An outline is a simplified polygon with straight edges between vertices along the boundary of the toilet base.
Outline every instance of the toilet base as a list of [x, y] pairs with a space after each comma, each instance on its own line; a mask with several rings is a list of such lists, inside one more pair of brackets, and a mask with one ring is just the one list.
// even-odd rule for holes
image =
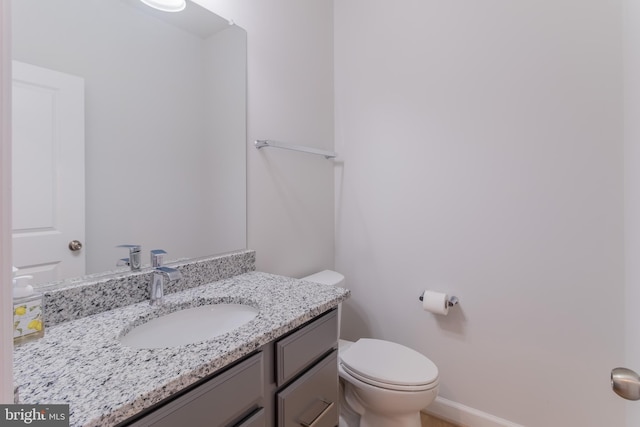
[[342, 415], [341, 416], [340, 414], [338, 427], [359, 427], [359, 417], [357, 421], [357, 422], [354, 423], [354, 421], [350, 421]]
[[345, 388], [344, 383], [341, 378], [339, 381], [339, 401], [340, 405], [339, 410], [339, 427], [360, 427], [360, 415], [351, 409], [349, 405], [346, 400], [344, 388]]
[[344, 378], [340, 378], [340, 415], [342, 419], [341, 427], [421, 427], [420, 410], [430, 404], [436, 398], [438, 391], [437, 386], [432, 389], [418, 392], [400, 392], [377, 388], [364, 383], [358, 383], [358, 388]]

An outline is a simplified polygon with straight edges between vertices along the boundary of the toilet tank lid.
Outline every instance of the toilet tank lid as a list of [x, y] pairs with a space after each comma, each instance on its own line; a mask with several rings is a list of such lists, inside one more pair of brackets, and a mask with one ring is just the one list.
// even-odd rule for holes
[[340, 355], [343, 366], [363, 377], [383, 384], [405, 386], [419, 386], [433, 383], [438, 380], [438, 370], [436, 365], [424, 355], [412, 349], [397, 343], [374, 339], [360, 339]]
[[303, 280], [326, 285], [333, 285], [338, 286], [342, 285], [345, 279], [343, 275], [337, 272], [330, 270], [324, 270], [314, 274], [304, 277], [300, 280]]

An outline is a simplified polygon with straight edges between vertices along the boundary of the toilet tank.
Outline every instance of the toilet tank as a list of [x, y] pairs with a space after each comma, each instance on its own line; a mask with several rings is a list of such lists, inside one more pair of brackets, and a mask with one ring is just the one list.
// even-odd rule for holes
[[[325, 285], [331, 285], [344, 287], [345, 277], [341, 274], [337, 272], [330, 270], [324, 270], [313, 274], [299, 279]], [[341, 329], [341, 321], [342, 303], [338, 303], [338, 337], [340, 337]]]
[[302, 278], [300, 279], [303, 280], [326, 285], [343, 286], [345, 279], [343, 275], [337, 272], [330, 270], [324, 270]]

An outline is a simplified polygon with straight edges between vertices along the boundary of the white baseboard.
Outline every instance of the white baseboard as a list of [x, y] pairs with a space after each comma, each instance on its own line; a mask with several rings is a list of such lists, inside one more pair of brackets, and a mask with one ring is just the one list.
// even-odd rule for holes
[[445, 399], [437, 396], [436, 400], [422, 411], [424, 412], [463, 427], [524, 427], [524, 426], [505, 420], [453, 401]]

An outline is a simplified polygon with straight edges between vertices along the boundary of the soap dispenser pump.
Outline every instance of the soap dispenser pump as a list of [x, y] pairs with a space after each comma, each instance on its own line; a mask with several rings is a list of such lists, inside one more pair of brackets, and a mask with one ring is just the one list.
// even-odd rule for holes
[[[13, 334], [14, 344], [17, 344], [39, 338], [44, 337], [43, 304], [43, 295], [34, 291], [33, 286], [29, 283], [33, 276], [29, 275], [14, 276], [13, 283]], [[18, 271], [14, 266], [14, 274]]]
[[30, 275], [22, 275], [14, 277], [13, 282], [13, 295], [14, 299], [18, 298], [22, 298], [30, 296], [34, 294], [34, 290], [32, 284], [31, 286], [30, 281], [34, 277]]

